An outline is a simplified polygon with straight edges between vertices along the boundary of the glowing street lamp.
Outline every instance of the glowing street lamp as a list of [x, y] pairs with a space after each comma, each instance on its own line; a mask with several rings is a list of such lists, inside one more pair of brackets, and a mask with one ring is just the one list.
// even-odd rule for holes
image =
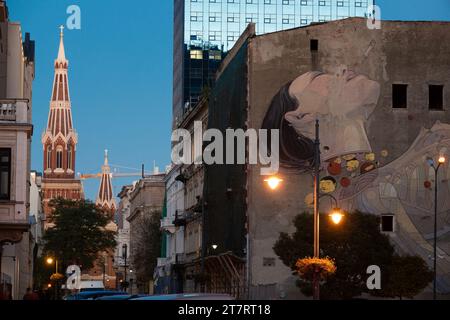
[[339, 225], [342, 221], [344, 217], [344, 215], [340, 209], [339, 208], [335, 208], [330, 215], [330, 217], [332, 221], [335, 225]]
[[434, 247], [433, 276], [434, 279], [433, 284], [433, 300], [437, 300], [437, 235], [438, 203], [438, 173], [441, 166], [445, 164], [447, 160], [445, 156], [441, 155], [438, 159], [438, 163], [436, 166], [435, 160], [428, 156], [427, 161], [430, 167], [434, 169], [435, 177], [435, 186], [434, 193], [435, 197], [434, 202], [434, 242], [433, 249]]
[[[52, 257], [48, 257], [46, 260], [46, 261], [48, 265], [53, 265], [51, 264], [55, 263], [55, 276], [59, 275], [58, 274], [58, 261], [57, 259]], [[56, 280], [55, 293], [55, 300], [57, 300], [58, 294], [58, 280]], [[51, 285], [48, 287], [51, 288]]]
[[283, 180], [276, 176], [273, 176], [265, 180], [264, 181], [266, 182], [270, 189], [274, 190], [278, 189], [278, 188]]

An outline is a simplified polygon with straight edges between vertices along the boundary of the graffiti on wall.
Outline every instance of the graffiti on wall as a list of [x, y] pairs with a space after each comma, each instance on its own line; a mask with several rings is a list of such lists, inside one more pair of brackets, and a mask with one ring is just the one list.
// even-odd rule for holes
[[[357, 209], [361, 211], [380, 215], [389, 214], [395, 216], [395, 235], [393, 239], [404, 252], [421, 255], [429, 264], [433, 248], [429, 243], [433, 239], [434, 171], [427, 162], [428, 157], [434, 158], [444, 154], [448, 157], [450, 146], [450, 125], [438, 122], [430, 129], [422, 129], [415, 141], [405, 153], [393, 161], [388, 163], [389, 149], [373, 152], [366, 131], [366, 123], [378, 103], [380, 92], [380, 84], [364, 75], [357, 74], [342, 67], [337, 74], [329, 74], [318, 72], [309, 72], [300, 76], [280, 89], [271, 102], [262, 125], [263, 129], [280, 129], [280, 164], [287, 170], [294, 170], [301, 173], [310, 171], [313, 165], [314, 155], [315, 119], [320, 120], [321, 160], [321, 171], [320, 192], [334, 195], [339, 201], [342, 208], [350, 212]], [[442, 169], [438, 178], [439, 192], [439, 219], [440, 283], [444, 291], [450, 291], [450, 171], [447, 163]], [[306, 197], [305, 201], [308, 206], [314, 203], [312, 193]]]

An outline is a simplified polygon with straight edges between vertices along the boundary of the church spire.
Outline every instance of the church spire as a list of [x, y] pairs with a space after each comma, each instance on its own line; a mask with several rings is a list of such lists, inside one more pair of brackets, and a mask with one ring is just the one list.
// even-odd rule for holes
[[63, 29], [64, 31], [64, 26], [62, 25], [58, 28], [60, 28], [60, 42], [58, 54], [57, 59], [56, 61], [62, 63], [67, 62], [65, 55], [64, 42], [64, 34]]
[[97, 197], [96, 204], [101, 207], [111, 212], [115, 211], [117, 207], [114, 197], [111, 176], [111, 172], [110, 167], [108, 161], [108, 150], [105, 150], [104, 163], [102, 167], [102, 173], [99, 190]]
[[[68, 61], [65, 56], [63, 27], [61, 25], [59, 35], [59, 46], [57, 55], [54, 61], [54, 77], [50, 100], [50, 105], [46, 130], [42, 133], [43, 160], [42, 198], [46, 217], [52, 216], [52, 209], [49, 204], [52, 199], [61, 197], [66, 199], [77, 200], [84, 199], [83, 187], [80, 180], [75, 178], [76, 162], [76, 156], [78, 137], [73, 125], [72, 118], [71, 102], [69, 93], [68, 72]], [[47, 223], [46, 229], [52, 224]], [[55, 42], [57, 40], [55, 31]]]
[[75, 153], [78, 140], [77, 134], [73, 126], [72, 117], [68, 78], [68, 61], [65, 56], [63, 26], [60, 26], [60, 41], [58, 53], [54, 66], [54, 77], [47, 128], [42, 137], [42, 142], [44, 149], [44, 174], [46, 177], [71, 179], [74, 178], [75, 168]]

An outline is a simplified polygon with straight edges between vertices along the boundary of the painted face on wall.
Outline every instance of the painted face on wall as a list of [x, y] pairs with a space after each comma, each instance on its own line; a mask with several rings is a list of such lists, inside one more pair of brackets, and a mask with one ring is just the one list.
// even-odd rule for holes
[[331, 176], [321, 179], [320, 184], [320, 191], [327, 194], [332, 193], [336, 190], [337, 184], [336, 180], [332, 177]]
[[347, 160], [346, 167], [348, 172], [354, 172], [358, 170], [360, 164], [358, 160], [356, 159], [352, 159], [348, 161]]
[[320, 133], [324, 160], [347, 154], [365, 152], [369, 153], [372, 151], [366, 134], [364, 124], [377, 104], [380, 92], [380, 85], [363, 75], [359, 75], [344, 68], [337, 74], [325, 74], [314, 72], [307, 73], [294, 80], [289, 88], [289, 95], [298, 101], [298, 109], [285, 113], [285, 118], [300, 136], [313, 140], [315, 131], [315, 120], [319, 118], [321, 127]]

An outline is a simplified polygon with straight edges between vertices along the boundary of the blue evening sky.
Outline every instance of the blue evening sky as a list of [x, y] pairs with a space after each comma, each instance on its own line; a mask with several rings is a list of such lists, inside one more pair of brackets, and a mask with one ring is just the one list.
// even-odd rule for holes
[[[57, 54], [59, 39], [59, 25], [65, 24], [67, 17], [66, 10], [69, 5], [75, 4], [81, 7], [81, 30], [65, 30], [66, 55], [70, 62], [69, 77], [74, 123], [79, 135], [77, 159], [77, 172], [95, 173], [100, 171], [104, 149], [110, 149], [110, 162], [121, 166], [139, 169], [143, 162], [150, 171], [154, 160], [162, 171], [170, 161], [170, 150], [172, 67], [173, 0], [7, 0], [11, 20], [20, 21], [24, 32], [31, 32], [32, 39], [36, 40], [36, 77], [33, 88], [33, 120], [35, 127], [32, 150], [32, 168], [42, 172], [42, 148], [40, 139], [47, 122], [53, 74], [53, 62]], [[450, 20], [450, 0], [377, 0], [377, 4], [381, 7], [383, 19], [396, 20]], [[94, 200], [98, 187], [98, 180], [84, 181], [86, 196]], [[116, 194], [120, 191], [121, 186], [138, 178], [115, 179], [114, 186]], [[120, 172], [131, 172], [123, 168]]]

